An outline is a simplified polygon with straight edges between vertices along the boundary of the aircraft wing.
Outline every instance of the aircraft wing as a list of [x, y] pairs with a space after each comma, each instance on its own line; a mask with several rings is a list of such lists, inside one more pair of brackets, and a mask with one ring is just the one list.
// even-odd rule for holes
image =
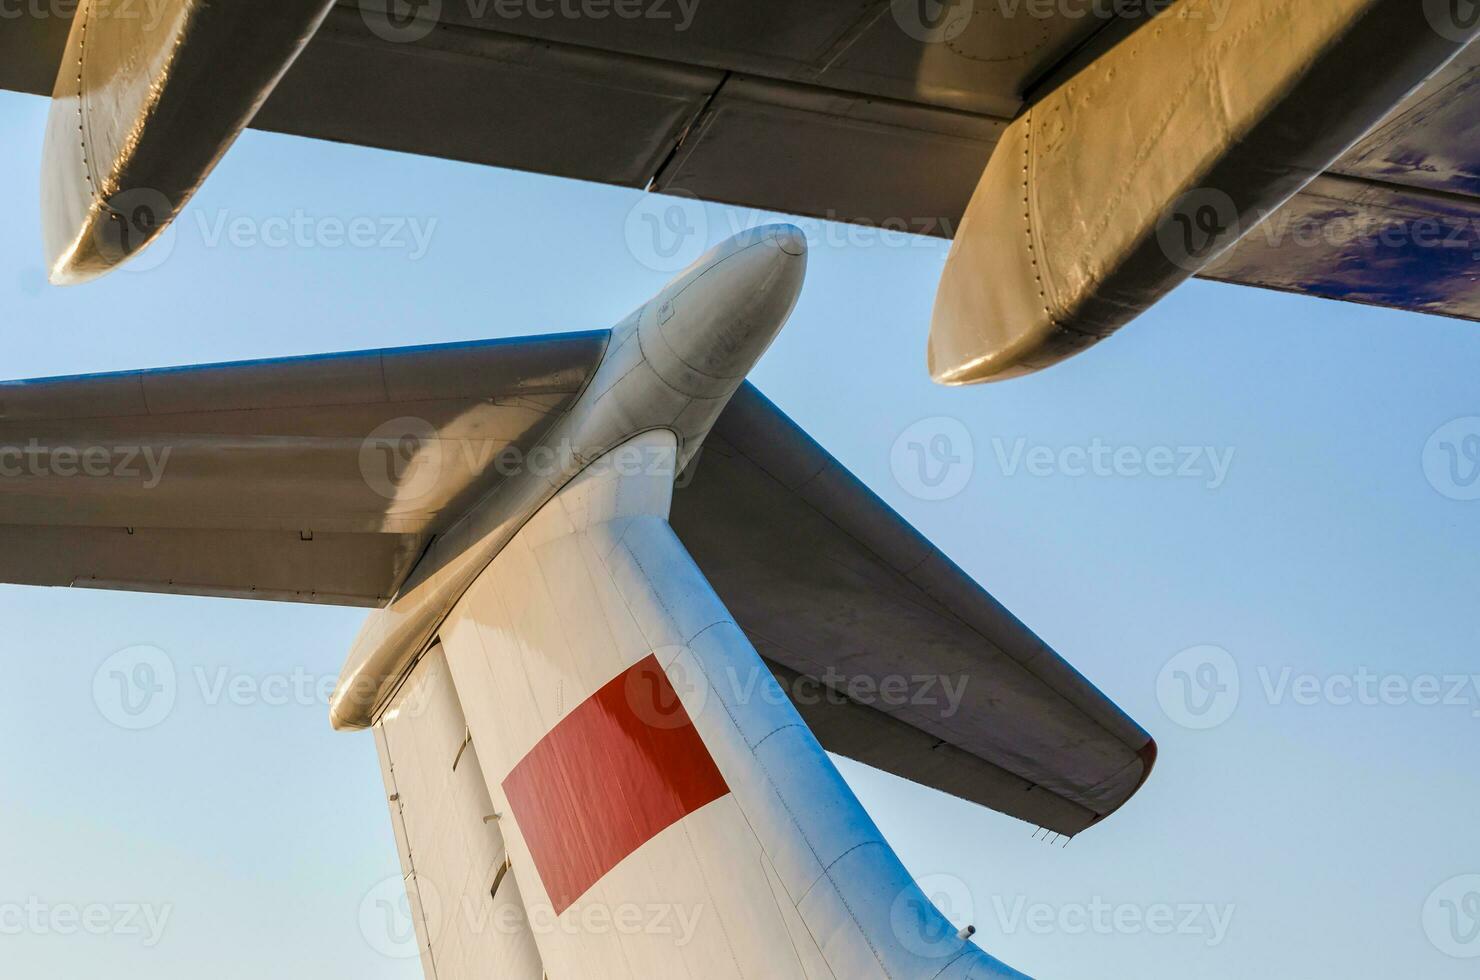
[[[748, 383], [738, 391], [708, 438], [690, 484], [674, 493], [672, 525], [752, 643], [793, 693], [799, 711], [829, 750], [1061, 832], [1075, 833], [1114, 811], [1140, 787], [1155, 760], [1155, 745], [1142, 729]], [[847, 696], [862, 679], [867, 697]], [[808, 679], [826, 680], [831, 686], [821, 690]]]
[[1254, 229], [1226, 255], [1201, 273], [1206, 278], [1392, 308], [1412, 310], [1472, 320], [1480, 319], [1480, 141], [1480, 45], [1473, 44], [1396, 109], [1324, 175]]
[[[579, 395], [606, 348], [607, 332], [0, 384], [0, 581], [380, 607], [392, 598], [434, 536], [519, 467], [540, 465], [540, 438]], [[1074, 834], [1117, 809], [1140, 787], [1155, 757], [1150, 736], [747, 384], [721, 416], [686, 486], [675, 494], [672, 525], [828, 749], [1063, 833]]]
[[[340, 0], [253, 120], [256, 128], [655, 190], [763, 209], [953, 237], [990, 157], [1010, 125], [1081, 57], [1137, 26], [1113, 4], [1036, 4], [1007, 0], [943, 3], [837, 0], [643, 0], [637, 15], [572, 16], [555, 0], [508, 3]], [[1369, 137], [1327, 168], [1328, 175], [1270, 214], [1243, 242], [1200, 274], [1214, 279], [1472, 319], [1480, 318], [1480, 279], [1468, 273], [1480, 253], [1479, 49], [1472, 47], [1390, 113]], [[0, 87], [44, 95], [53, 93], [71, 20], [54, 15], [0, 21]], [[1215, 26], [1225, 4], [1182, 0], [1188, 16]], [[1104, 168], [1120, 170], [1132, 162], [1105, 158]], [[1456, 0], [1453, 17], [1476, 5]], [[138, 3], [140, 14], [162, 5]]]
[[374, 606], [387, 603], [434, 535], [498, 481], [500, 460], [530, 449], [554, 417], [577, 396], [605, 346], [606, 333], [599, 333], [7, 383], [0, 392], [0, 581], [23, 584], [72, 586]]

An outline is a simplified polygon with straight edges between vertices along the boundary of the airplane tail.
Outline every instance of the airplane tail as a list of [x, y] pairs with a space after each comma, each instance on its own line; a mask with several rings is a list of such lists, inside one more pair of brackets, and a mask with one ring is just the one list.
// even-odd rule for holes
[[[1021, 977], [967, 941], [918, 888], [668, 524], [677, 445], [671, 432], [639, 434], [591, 466], [530, 519], [461, 599], [376, 728], [413, 905], [434, 893], [441, 918], [413, 909], [429, 978], [468, 980], [500, 964], [499, 976], [567, 978], [956, 978]], [[519, 902], [522, 916], [499, 908]]]

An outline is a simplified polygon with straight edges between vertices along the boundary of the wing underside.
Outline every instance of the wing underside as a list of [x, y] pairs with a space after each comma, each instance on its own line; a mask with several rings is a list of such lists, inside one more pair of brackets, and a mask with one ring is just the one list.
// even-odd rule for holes
[[528, 450], [580, 390], [605, 345], [604, 333], [0, 384], [0, 561], [0, 580], [19, 584], [75, 586], [375, 606], [388, 602], [433, 535], [498, 482], [507, 461]]
[[[507, 17], [494, 5], [437, 4], [438, 18], [409, 21], [387, 13], [383, 0], [343, 0], [255, 118], [256, 128], [701, 197], [745, 207], [900, 228], [951, 238], [998, 139], [1015, 116], [1075, 53], [1124, 26], [1124, 19], [1048, 12], [1020, 17], [1017, 4], [976, 2], [967, 19], [918, 24], [907, 12], [931, 5], [826, 0], [800, 5], [781, 0], [649, 1], [654, 15], [637, 18], [537, 18], [532, 4]], [[1213, 279], [1473, 319], [1480, 318], [1480, 280], [1469, 272], [1480, 249], [1480, 113], [1473, 111], [1480, 78], [1480, 51], [1473, 48], [1431, 79], [1328, 172], [1204, 274]], [[50, 95], [70, 24], [66, 17], [13, 18], [0, 25], [0, 88]]]
[[1155, 760], [1155, 745], [1145, 731], [748, 384], [738, 392], [708, 440], [689, 484], [675, 492], [671, 521], [682, 540], [759, 652], [771, 665], [824, 745], [832, 751], [1060, 832], [1075, 833], [1116, 810], [1141, 786]]

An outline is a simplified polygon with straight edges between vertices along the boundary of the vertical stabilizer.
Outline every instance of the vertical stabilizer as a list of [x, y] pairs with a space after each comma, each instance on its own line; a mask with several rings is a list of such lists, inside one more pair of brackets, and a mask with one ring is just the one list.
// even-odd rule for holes
[[594, 978], [783, 978], [1018, 977], [958, 934], [920, 891], [667, 524], [676, 446], [671, 432], [655, 431], [636, 437], [593, 465], [526, 524], [458, 604], [439, 634], [550, 980]]

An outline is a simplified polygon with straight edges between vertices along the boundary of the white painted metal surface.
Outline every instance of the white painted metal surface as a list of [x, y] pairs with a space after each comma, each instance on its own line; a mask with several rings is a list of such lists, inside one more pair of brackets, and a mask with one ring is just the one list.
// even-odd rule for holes
[[[957, 935], [916, 886], [667, 525], [677, 443], [671, 433], [656, 430], [636, 437], [584, 472], [524, 526], [457, 604], [439, 632], [484, 774], [551, 980], [689, 977], [841, 978], [1018, 976]], [[530, 841], [550, 831], [530, 821], [553, 816], [547, 797], [531, 810], [511, 792], [522, 764], [557, 742], [558, 764], [545, 787], [581, 785], [583, 767], [623, 764], [611, 746], [560, 740], [614, 679], [628, 675], [653, 655], [683, 706], [678, 712], [645, 684], [627, 684], [605, 712], [666, 733], [689, 723], [723, 780], [723, 792], [639, 843], [566, 907], [549, 886], [566, 872]], [[694, 772], [664, 770], [679, 759], [661, 749], [646, 756], [651, 768], [619, 783], [621, 800], [593, 800], [561, 829], [559, 861], [580, 863], [601, 850], [612, 823], [642, 809]]]
[[544, 971], [524, 910], [517, 880], [507, 873], [507, 853], [478, 761], [441, 647], [434, 647], [421, 659], [374, 731], [405, 884], [409, 916], [393, 906], [362, 909], [368, 939], [385, 939], [388, 952], [398, 953], [408, 919], [414, 924], [426, 980], [491, 977], [501, 980], [541, 980]]
[[[546, 973], [552, 980], [757, 977], [776, 978], [1019, 977], [965, 940], [916, 886], [668, 524], [674, 480], [789, 314], [801, 283], [805, 248], [795, 229], [777, 225], [726, 241], [616, 329], [591, 383], [551, 431], [557, 466], [509, 480], [434, 543], [409, 588], [368, 626], [350, 660], [331, 710], [337, 725], [380, 719], [393, 762], [408, 700], [429, 683], [402, 683], [418, 650], [435, 668], [444, 652], [477, 760]], [[482, 970], [476, 939], [440, 940], [430, 919], [419, 925], [435, 962], [442, 942], [454, 948], [435, 963], [438, 980], [460, 980]], [[454, 726], [412, 723], [423, 766], [440, 767], [457, 736]], [[427, 864], [457, 881], [455, 846], [440, 838], [425, 847]], [[467, 821], [455, 794], [421, 791], [448, 824]], [[415, 811], [402, 808], [408, 852], [418, 855]], [[480, 851], [470, 873], [482, 888], [488, 855]], [[449, 701], [437, 715], [455, 718]]]
[[432, 543], [392, 604], [369, 619], [356, 641], [330, 705], [331, 722], [338, 728], [367, 728], [389, 693], [453, 605], [524, 522], [588, 464], [637, 433], [661, 427], [677, 437], [680, 466], [692, 458], [729, 399], [788, 318], [800, 291], [806, 267], [805, 242], [797, 228], [774, 224], [747, 231], [716, 246], [666, 286], [664, 290], [614, 328], [601, 363], [579, 398], [528, 454], [529, 465], [482, 498]]

